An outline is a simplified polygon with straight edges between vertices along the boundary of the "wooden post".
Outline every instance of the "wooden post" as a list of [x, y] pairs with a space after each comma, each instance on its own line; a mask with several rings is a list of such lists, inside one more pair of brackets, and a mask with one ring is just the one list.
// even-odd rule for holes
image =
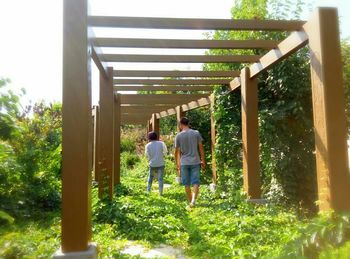
[[121, 113], [120, 98], [120, 94], [116, 94], [114, 100], [114, 151], [114, 184], [120, 184], [120, 151], [121, 131]]
[[159, 140], [160, 134], [160, 126], [159, 119], [157, 118], [155, 113], [153, 113], [151, 119], [152, 131], [153, 131], [157, 133], [158, 138]]
[[256, 79], [250, 79], [250, 75], [249, 68], [245, 67], [241, 72], [241, 99], [242, 121], [242, 131], [243, 153], [243, 167], [244, 185], [244, 189], [250, 199], [259, 199], [261, 195], [261, 183], [259, 159], [259, 147], [258, 124], [258, 108], [257, 85]]
[[93, 159], [93, 168], [95, 180], [96, 181], [98, 182], [99, 172], [99, 163], [100, 143], [100, 123], [99, 116], [100, 118], [99, 110], [99, 106], [95, 106], [94, 109], [94, 137], [93, 135], [94, 141], [94, 146], [93, 144], [94, 149], [93, 154], [94, 154]]
[[181, 106], [176, 106], [176, 113], [177, 121], [178, 129], [179, 133], [181, 131], [180, 126], [180, 122], [181, 118], [186, 116], [186, 112], [184, 112]]
[[342, 69], [338, 19], [337, 10], [334, 8], [318, 8], [313, 15], [310, 21], [305, 25], [305, 29], [309, 37], [309, 43], [311, 55], [311, 69], [313, 108], [316, 154], [316, 159], [318, 190], [319, 207], [321, 211], [332, 209], [339, 211], [350, 211], [350, 177], [348, 163], [346, 136], [345, 102], [342, 75]]
[[102, 186], [107, 182], [108, 184], [108, 192], [111, 199], [113, 197], [114, 187], [114, 173], [113, 150], [114, 146], [113, 142], [114, 128], [114, 119], [113, 110], [114, 104], [113, 81], [113, 67], [108, 67], [107, 71], [108, 79], [100, 72], [100, 120], [101, 124], [100, 126], [101, 160], [101, 173], [105, 178], [100, 180], [100, 184], [103, 180]]
[[88, 248], [91, 235], [91, 206], [90, 199], [92, 156], [92, 130], [91, 107], [90, 61], [89, 53], [87, 20], [88, 8], [86, 0], [64, 0], [63, 5], [63, 99], [63, 124], [62, 157], [63, 161], [62, 168], [62, 232], [61, 249], [63, 253], [86, 251]]
[[210, 97], [211, 101], [210, 105], [210, 109], [211, 127], [211, 153], [212, 157], [211, 161], [212, 175], [212, 181], [216, 186], [217, 182], [217, 172], [215, 154], [216, 135], [216, 133], [215, 120], [213, 115], [214, 109], [215, 99], [213, 93]]

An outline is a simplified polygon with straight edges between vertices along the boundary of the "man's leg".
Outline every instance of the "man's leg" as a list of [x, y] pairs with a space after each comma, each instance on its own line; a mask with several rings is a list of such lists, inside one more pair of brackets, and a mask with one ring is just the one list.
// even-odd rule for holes
[[153, 171], [151, 167], [149, 167], [149, 174], [148, 179], [147, 192], [150, 193], [152, 185], [153, 178], [153, 174], [152, 170]]
[[187, 199], [190, 204], [191, 202], [192, 196], [191, 187], [189, 186], [185, 186], [185, 190]]
[[190, 185], [191, 183], [190, 173], [190, 169], [189, 166], [185, 165], [182, 165], [181, 168], [181, 175], [182, 185], [185, 186], [185, 191], [188, 202], [190, 203], [192, 198], [192, 194]]
[[193, 187], [193, 193], [191, 199], [191, 205], [194, 206], [196, 202], [197, 198], [199, 194], [200, 175], [200, 165], [195, 165], [191, 167], [191, 183]]

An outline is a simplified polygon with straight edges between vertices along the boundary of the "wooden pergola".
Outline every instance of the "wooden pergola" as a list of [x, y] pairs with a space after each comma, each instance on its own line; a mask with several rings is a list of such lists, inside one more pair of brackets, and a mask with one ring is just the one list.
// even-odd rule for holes
[[[333, 8], [317, 8], [309, 21], [199, 19], [124, 17], [113, 17], [89, 16], [87, 0], [64, 0], [63, 84], [63, 142], [62, 205], [62, 240], [61, 254], [55, 257], [71, 256], [91, 250], [91, 213], [90, 209], [91, 167], [95, 172], [100, 195], [107, 191], [112, 198], [114, 186], [120, 182], [120, 125], [125, 124], [145, 124], [149, 130], [159, 131], [159, 120], [164, 117], [176, 114], [178, 119], [189, 110], [208, 105], [213, 106], [213, 98], [210, 94], [214, 85], [226, 85], [231, 91], [240, 90], [242, 99], [242, 127], [244, 190], [249, 198], [260, 198], [261, 188], [259, 157], [258, 112], [257, 77], [272, 66], [308, 44], [310, 50], [313, 106], [319, 206], [320, 210], [350, 211], [350, 179], [347, 152], [344, 96], [337, 10]], [[290, 32], [288, 36], [280, 42], [268, 40], [187, 40], [116, 38], [95, 38], [91, 29], [96, 27], [207, 30], [281, 31]], [[114, 62], [150, 62], [245, 63], [246, 67], [240, 71], [183, 71], [115, 70], [107, 65]], [[263, 55], [151, 55], [129, 54], [105, 54], [100, 50], [104, 47], [202, 49], [261, 49], [267, 52]], [[93, 121], [91, 116], [90, 62], [92, 58], [100, 71], [100, 97], [99, 106], [93, 108]], [[156, 91], [176, 92], [172, 94], [124, 94], [117, 91], [141, 91]], [[215, 123], [212, 117], [212, 149], [215, 143]], [[179, 90], [190, 91], [190, 94], [177, 94]], [[95, 258], [90, 255], [85, 258]]]

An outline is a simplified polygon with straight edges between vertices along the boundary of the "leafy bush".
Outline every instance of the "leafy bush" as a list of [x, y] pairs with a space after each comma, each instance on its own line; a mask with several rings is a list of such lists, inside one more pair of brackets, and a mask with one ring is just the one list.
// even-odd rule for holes
[[10, 215], [5, 212], [0, 210], [0, 226], [3, 225], [12, 224], [14, 222], [14, 218], [10, 216]]
[[129, 153], [135, 152], [136, 148], [136, 142], [135, 140], [130, 138], [124, 138], [126, 137], [122, 138], [121, 139], [120, 148], [121, 152], [131, 152]]
[[[324, 213], [313, 219], [308, 224], [302, 225], [300, 229], [298, 230], [300, 234], [295, 240], [289, 242], [286, 246], [284, 252], [280, 257], [289, 257], [298, 258], [302, 257], [309, 258], [318, 258], [321, 254], [326, 255], [337, 254], [332, 251], [336, 249], [340, 252], [345, 251], [350, 251], [349, 246], [345, 245], [342, 249], [337, 249], [350, 240], [350, 214], [340, 214], [332, 212]], [[336, 256], [331, 258], [337, 258]]]
[[140, 161], [140, 157], [137, 155], [132, 153], [126, 152], [124, 152], [121, 156], [121, 164], [126, 166], [128, 168], [132, 168], [134, 166]]

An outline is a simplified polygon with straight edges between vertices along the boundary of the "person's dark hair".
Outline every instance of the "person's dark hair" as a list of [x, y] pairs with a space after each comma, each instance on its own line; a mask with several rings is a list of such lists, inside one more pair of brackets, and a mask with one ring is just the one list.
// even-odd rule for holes
[[148, 133], [148, 138], [150, 141], [157, 140], [157, 133], [153, 131]]
[[189, 119], [186, 117], [182, 117], [180, 120], [180, 124], [187, 126], [189, 125]]

